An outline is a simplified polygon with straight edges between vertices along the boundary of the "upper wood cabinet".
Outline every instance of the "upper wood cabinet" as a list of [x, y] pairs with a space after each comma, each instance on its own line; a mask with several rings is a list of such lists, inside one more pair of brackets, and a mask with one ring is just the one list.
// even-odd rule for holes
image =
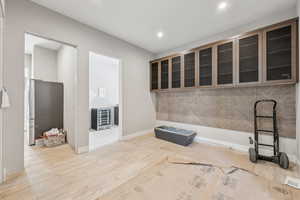
[[190, 52], [192, 53], [185, 54], [184, 57], [184, 87], [194, 87], [195, 85], [195, 52]]
[[181, 86], [181, 70], [182, 72], [181, 67], [181, 56], [176, 56], [171, 59], [172, 65], [172, 79], [171, 77], [172, 88], [180, 88]]
[[264, 82], [284, 82], [289, 80], [294, 82], [296, 79], [296, 66], [297, 60], [296, 55], [297, 51], [296, 46], [297, 39], [296, 23], [291, 23], [272, 27], [264, 31], [264, 35], [265, 39], [264, 44], [264, 65], [266, 66], [264, 70]]
[[212, 86], [213, 82], [213, 70], [212, 72], [213, 66], [213, 49], [214, 48], [210, 47], [208, 48], [207, 48], [199, 50], [199, 86]]
[[158, 82], [158, 62], [154, 62], [156, 63], [152, 63], [151, 66], [151, 90], [157, 90], [159, 85]]
[[238, 70], [237, 76], [237, 80], [238, 84], [250, 84], [257, 83], [261, 81], [261, 66], [262, 58], [261, 53], [262, 45], [262, 35], [259, 31], [258, 33], [254, 33], [249, 35], [243, 36], [237, 39], [237, 72]]
[[229, 42], [222, 43], [217, 45], [217, 85], [232, 85], [234, 80], [234, 43], [233, 41], [229, 41]]
[[169, 87], [169, 60], [165, 60], [161, 61], [161, 89], [168, 89]]
[[252, 86], [282, 84], [295, 84], [298, 80], [298, 67], [298, 19], [293, 19], [283, 22], [231, 38], [231, 39], [205, 45], [191, 50], [187, 53], [178, 54], [159, 59], [151, 62], [151, 90], [187, 88], [212, 88], [233, 87]]

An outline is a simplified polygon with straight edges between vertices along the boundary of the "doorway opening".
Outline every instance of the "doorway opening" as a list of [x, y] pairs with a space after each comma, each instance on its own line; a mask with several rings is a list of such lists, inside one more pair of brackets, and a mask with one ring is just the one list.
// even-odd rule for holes
[[102, 146], [113, 143], [117, 141], [121, 138], [122, 132], [122, 111], [121, 78], [121, 69], [120, 65], [121, 63], [119, 59], [114, 58], [90, 52], [89, 57], [89, 100], [90, 120], [89, 143], [89, 151], [93, 151]]
[[35, 35], [27, 33], [25, 33], [25, 47], [24, 52], [25, 56], [24, 69], [25, 84], [24, 93], [24, 151], [25, 167], [31, 162], [30, 160], [33, 155], [40, 150], [49, 149], [60, 145], [67, 144], [74, 150], [76, 150], [76, 125], [75, 121], [76, 117], [76, 106], [77, 66], [77, 51], [76, 47]]

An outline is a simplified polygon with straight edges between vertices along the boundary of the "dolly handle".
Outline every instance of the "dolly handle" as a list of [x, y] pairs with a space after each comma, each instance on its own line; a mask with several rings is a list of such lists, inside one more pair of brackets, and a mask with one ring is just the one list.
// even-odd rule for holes
[[272, 103], [273, 103], [273, 111], [276, 110], [277, 102], [275, 100], [271, 99], [261, 99], [263, 100], [259, 100], [255, 102], [255, 107], [254, 105], [256, 111], [256, 109], [258, 104], [261, 103], [267, 102]]

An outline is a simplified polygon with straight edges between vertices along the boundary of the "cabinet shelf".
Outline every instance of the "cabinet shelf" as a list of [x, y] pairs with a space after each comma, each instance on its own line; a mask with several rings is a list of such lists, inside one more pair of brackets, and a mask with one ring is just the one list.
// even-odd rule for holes
[[280, 53], [286, 52], [287, 53], [291, 52], [291, 48], [287, 48], [283, 49], [280, 49], [271, 51], [266, 54], [270, 55]]
[[200, 68], [208, 68], [212, 66], [212, 64], [210, 63], [208, 64], [204, 64], [200, 65]]
[[219, 61], [219, 64], [225, 64], [232, 63], [232, 60], [227, 60], [223, 61]]
[[258, 70], [256, 69], [251, 69], [247, 70], [241, 70], [240, 73], [244, 73], [253, 72], [258, 72]]
[[229, 49], [218, 50], [218, 53], [226, 53], [230, 51], [232, 52], [232, 48], [227, 48]]
[[269, 64], [268, 69], [269, 70], [280, 68], [290, 68], [291, 66], [291, 64], [283, 64], [285, 65], [280, 65], [270, 66]]
[[212, 78], [212, 76], [210, 75], [203, 75], [205, 76], [200, 76], [200, 80], [202, 78]]
[[285, 39], [291, 38], [291, 34], [286, 34], [284, 35], [272, 38], [269, 38], [268, 41], [272, 41], [276, 40]]
[[256, 45], [257, 47], [258, 43], [256, 42], [252, 42], [252, 43], [241, 45], [239, 45], [240, 48], [244, 48], [251, 47]]
[[255, 58], [258, 58], [258, 55], [254, 55], [256, 56], [246, 56], [238, 58], [240, 59], [240, 61], [247, 60]]

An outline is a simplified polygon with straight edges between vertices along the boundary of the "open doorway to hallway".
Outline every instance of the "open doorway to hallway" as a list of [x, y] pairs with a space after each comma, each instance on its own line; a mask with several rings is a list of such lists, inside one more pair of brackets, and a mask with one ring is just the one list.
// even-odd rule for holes
[[31, 162], [31, 158], [34, 151], [38, 151], [44, 148], [48, 148], [49, 150], [53, 147], [68, 143], [72, 149], [76, 150], [76, 125], [75, 121], [76, 111], [75, 105], [76, 101], [77, 69], [77, 49], [73, 46], [60, 42], [52, 40], [35, 35], [26, 33], [25, 36], [25, 50], [24, 75], [25, 79], [24, 98], [24, 149], [25, 167]]

